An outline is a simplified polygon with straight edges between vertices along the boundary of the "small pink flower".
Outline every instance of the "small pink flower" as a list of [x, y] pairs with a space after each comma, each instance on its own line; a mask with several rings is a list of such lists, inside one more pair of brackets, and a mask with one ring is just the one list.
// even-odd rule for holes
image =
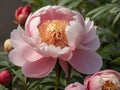
[[99, 48], [100, 44], [98, 36], [96, 35], [96, 31], [92, 21], [89, 21], [89, 19], [84, 20], [80, 13], [68, 9], [60, 6], [47, 6], [38, 10], [32, 14], [30, 14], [26, 22], [25, 27], [25, 32], [19, 25], [18, 28], [11, 33], [11, 37], [10, 37], [12, 44], [12, 46], [15, 48], [9, 53], [9, 57], [11, 61], [12, 62], [16, 65], [21, 66], [24, 74], [25, 75], [29, 77], [39, 78], [47, 76], [53, 69], [59, 57], [59, 62], [64, 71], [65, 71], [66, 75], [68, 74], [68, 63], [79, 72], [89, 74], [93, 73], [97, 71], [101, 68], [102, 64], [102, 60], [101, 58], [95, 51]]
[[27, 18], [32, 11], [30, 6], [29, 5], [25, 5], [23, 8], [22, 6], [17, 9], [16, 8], [15, 15], [16, 21], [14, 21], [18, 24], [20, 24], [24, 25]]
[[85, 81], [84, 82], [84, 83], [87, 88], [87, 90], [120, 90], [120, 73], [116, 71], [112, 70], [105, 70], [98, 72], [94, 74], [91, 76], [86, 77]]
[[3, 70], [0, 74], [0, 84], [5, 85], [3, 86], [7, 86], [11, 84], [10, 83], [12, 82], [12, 77], [11, 73], [7, 70]]
[[63, 90], [86, 90], [85, 86], [84, 86], [81, 84], [77, 82], [70, 84]]

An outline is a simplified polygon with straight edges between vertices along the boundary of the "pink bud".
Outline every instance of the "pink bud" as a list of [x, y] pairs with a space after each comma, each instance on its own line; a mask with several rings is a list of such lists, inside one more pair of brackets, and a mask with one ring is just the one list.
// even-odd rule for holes
[[16, 21], [14, 21], [18, 24], [22, 24], [23, 26], [27, 18], [32, 11], [31, 7], [29, 5], [25, 5], [23, 8], [22, 6], [17, 9], [16, 8], [15, 15]]
[[0, 84], [4, 85], [5, 86], [9, 86], [12, 80], [12, 76], [10, 72], [7, 70], [5, 70], [1, 72], [0, 75]]
[[86, 77], [85, 82], [84, 80], [84, 84], [87, 88], [87, 90], [120, 90], [120, 73], [116, 71], [112, 70], [105, 70], [98, 72], [94, 74], [91, 76]]
[[67, 90], [87, 90], [84, 88], [86, 87], [81, 84], [77, 82], [70, 84], [64, 89]]

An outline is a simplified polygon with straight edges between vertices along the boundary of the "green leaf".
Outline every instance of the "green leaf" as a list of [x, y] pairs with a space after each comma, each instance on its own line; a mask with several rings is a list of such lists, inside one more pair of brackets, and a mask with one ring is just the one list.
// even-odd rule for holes
[[113, 64], [120, 65], [120, 57], [119, 57], [115, 59], [111, 62]]
[[23, 0], [24, 2], [31, 3], [34, 1], [32, 0]]
[[113, 21], [113, 26], [120, 18], [120, 11], [115, 17]]

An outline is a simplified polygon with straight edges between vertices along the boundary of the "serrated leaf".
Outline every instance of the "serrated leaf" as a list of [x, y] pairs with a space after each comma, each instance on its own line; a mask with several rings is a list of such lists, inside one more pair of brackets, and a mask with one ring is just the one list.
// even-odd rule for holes
[[120, 65], [120, 57], [119, 57], [115, 59], [110, 63], [112, 63], [118, 65]]
[[120, 21], [120, 11], [115, 17], [113, 21], [113, 26], [119, 19]]

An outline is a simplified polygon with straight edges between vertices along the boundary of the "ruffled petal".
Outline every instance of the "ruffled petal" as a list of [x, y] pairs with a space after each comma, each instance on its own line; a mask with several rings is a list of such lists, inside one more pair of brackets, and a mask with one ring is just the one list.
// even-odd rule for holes
[[46, 43], [42, 43], [39, 47], [36, 48], [36, 51], [42, 55], [46, 57], [50, 57], [48, 56], [55, 58], [57, 58], [60, 51], [61, 50], [60, 47], [56, 47], [53, 45], [49, 45], [49, 47]]
[[83, 27], [79, 22], [75, 21], [70, 21], [70, 23], [69, 21], [70, 25], [66, 27], [66, 34], [68, 42], [70, 47], [74, 50], [78, 44], [79, 44], [82, 39], [84, 34], [84, 30]]
[[59, 57], [63, 60], [68, 61], [71, 59], [73, 54], [72, 53], [71, 49], [68, 47], [64, 47], [66, 48], [61, 49], [59, 53]]
[[82, 43], [87, 43], [91, 41], [96, 38], [97, 34], [96, 36], [96, 31], [93, 21], [90, 21], [89, 18], [86, 18], [85, 23], [85, 33], [84, 37], [82, 41]]
[[51, 71], [52, 73], [52, 71], [55, 66], [57, 60], [49, 57], [44, 57], [34, 62], [26, 62], [22, 68], [22, 71], [25, 76], [35, 78], [41, 78], [47, 76]]
[[102, 63], [102, 58], [95, 52], [88, 49], [78, 49], [74, 51], [74, 54], [72, 58], [69, 62], [72, 66], [74, 68], [78, 71], [82, 73], [89, 74], [95, 73], [95, 72], [99, 71], [100, 67], [101, 69]]
[[16, 47], [20, 45], [25, 45], [27, 43], [23, 40], [22, 35], [26, 33], [24, 31], [20, 26], [20, 25], [16, 28], [18, 29], [13, 30], [11, 33], [10, 39], [13, 47], [15, 48]]

